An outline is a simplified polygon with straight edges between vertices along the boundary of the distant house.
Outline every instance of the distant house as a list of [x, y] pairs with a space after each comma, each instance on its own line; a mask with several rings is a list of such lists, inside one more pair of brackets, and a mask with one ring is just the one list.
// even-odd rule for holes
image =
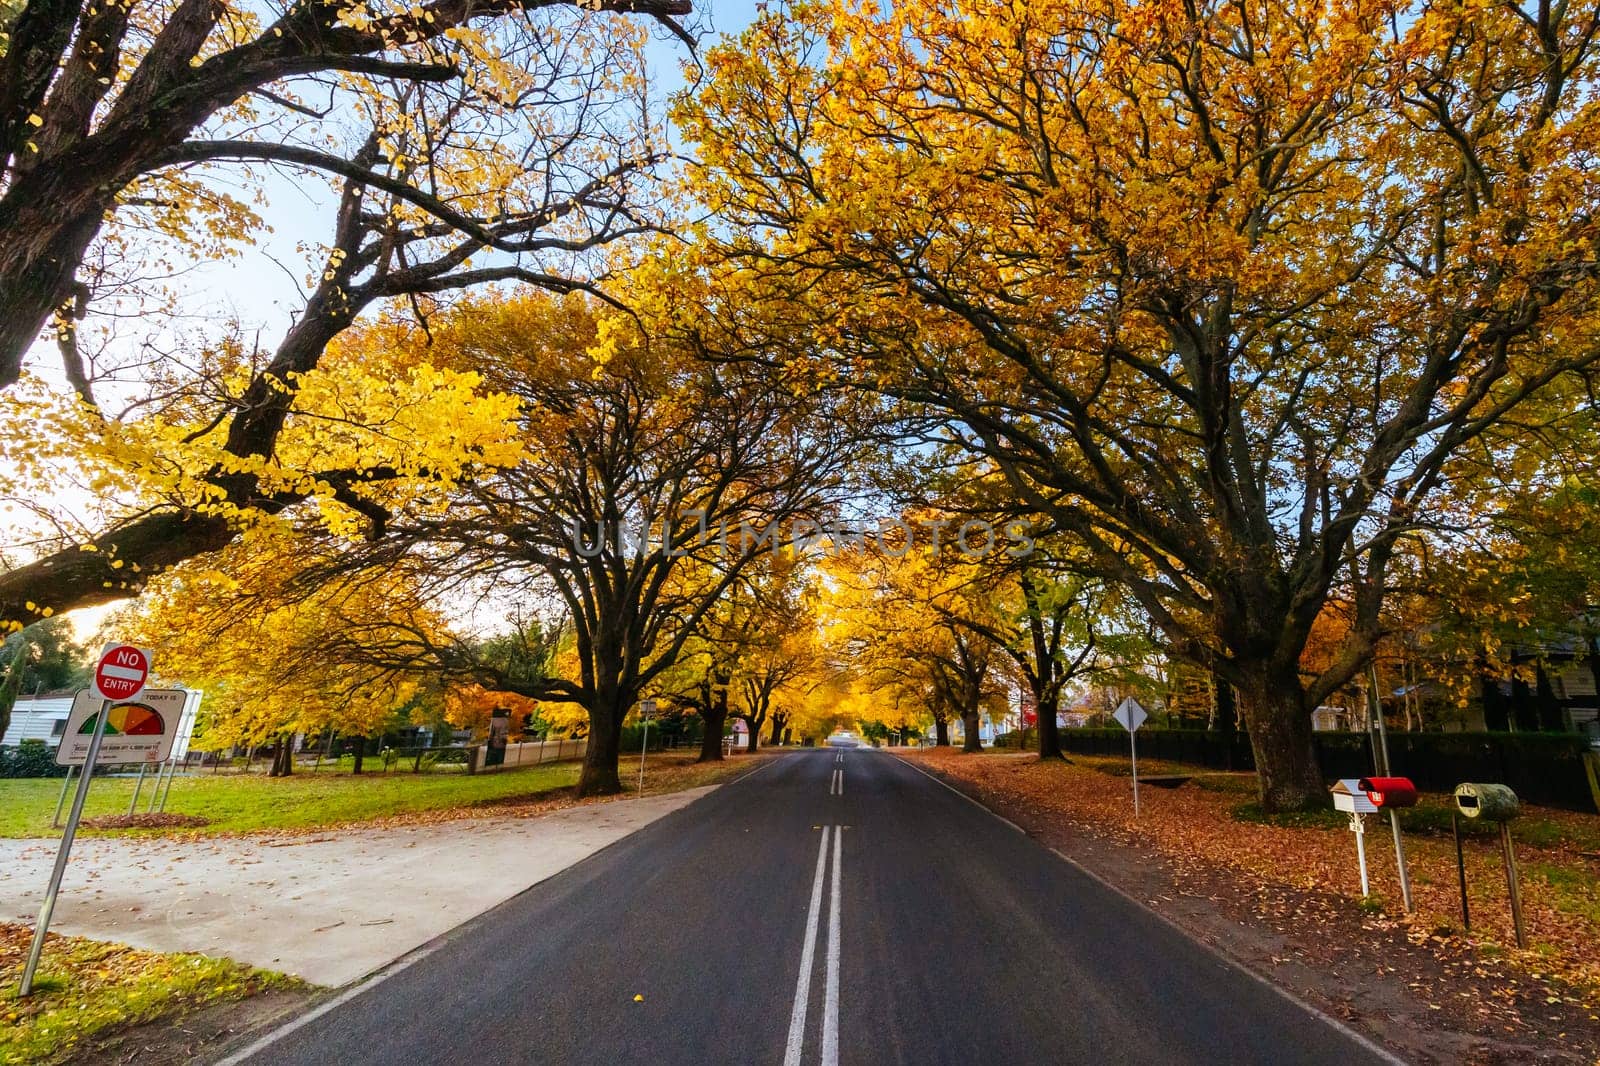
[[1312, 712], [1312, 726], [1314, 731], [1323, 732], [1331, 731], [1354, 730], [1362, 728], [1362, 724], [1357, 720], [1358, 716], [1352, 711], [1346, 708], [1333, 705], [1321, 705]]
[[74, 698], [74, 691], [62, 690], [17, 698], [13, 707], [10, 722], [0, 742], [2, 746], [15, 746], [26, 740], [40, 740], [52, 748], [59, 745]]
[[1600, 652], [1594, 641], [1574, 636], [1560, 636], [1537, 644], [1512, 648], [1511, 663], [1520, 667], [1517, 677], [1505, 680], [1483, 677], [1478, 695], [1486, 727], [1491, 730], [1541, 731], [1568, 731], [1584, 733], [1600, 745], [1600, 699], [1597, 695], [1597, 680], [1600, 676]]

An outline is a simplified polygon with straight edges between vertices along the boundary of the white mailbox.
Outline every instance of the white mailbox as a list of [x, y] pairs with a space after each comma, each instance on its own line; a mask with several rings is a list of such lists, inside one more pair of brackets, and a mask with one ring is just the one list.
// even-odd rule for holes
[[1379, 809], [1360, 786], [1360, 779], [1341, 779], [1332, 787], [1331, 792], [1336, 810], [1355, 815], [1377, 813]]

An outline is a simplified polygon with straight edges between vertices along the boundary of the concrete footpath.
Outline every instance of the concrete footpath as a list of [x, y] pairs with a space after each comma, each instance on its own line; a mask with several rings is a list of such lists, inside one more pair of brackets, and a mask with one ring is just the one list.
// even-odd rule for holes
[[[54, 932], [112, 940], [159, 951], [199, 951], [299, 976], [318, 985], [339, 986], [357, 979], [716, 788], [710, 786], [659, 796], [579, 806], [532, 818], [466, 819], [435, 825], [376, 829], [346, 828], [306, 837], [262, 835], [183, 842], [155, 839], [83, 838], [77, 840], [51, 927]], [[56, 840], [0, 840], [0, 917], [34, 922], [57, 848]]]

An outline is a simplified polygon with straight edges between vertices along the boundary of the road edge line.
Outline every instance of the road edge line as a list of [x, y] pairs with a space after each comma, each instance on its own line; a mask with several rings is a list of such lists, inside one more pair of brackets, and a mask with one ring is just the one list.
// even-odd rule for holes
[[1000, 821], [1018, 833], [1026, 836], [1027, 832], [1021, 826], [995, 811], [970, 795], [956, 788], [938, 776], [907, 759], [896, 757], [899, 762], [911, 768]]
[[[1115, 884], [1057, 848], [1043, 845], [1058, 858], [1097, 884], [1151, 915], [1190, 942], [1198, 946], [1228, 967], [1242, 973], [1317, 1020], [1345, 1036], [1392, 1066], [1412, 1066], [1408, 1062], [1372, 1039], [1319, 1008], [1305, 1001], [1214, 945], [1195, 936], [1182, 926], [1130, 892]], [[1021, 833], [1028, 835], [1020, 826], [970, 795], [960, 790], [906, 757], [900, 760], [961, 797], [991, 816]]]
[[[1230, 968], [1242, 973], [1317, 1020], [1337, 1031], [1392, 1066], [1412, 1066], [1396, 1054], [1328, 1013], [1300, 998], [1217, 947], [1195, 936], [1182, 926], [1137, 897], [1054, 847], [1043, 845], [1055, 856], [1097, 884], [1144, 911]], [[1021, 827], [983, 803], [907, 759], [900, 760], [965, 799], [991, 816], [1021, 833], [1028, 835]]]
[[406, 969], [430, 956], [442, 947], [450, 930], [355, 984], [348, 987], [304, 1014], [269, 1031], [247, 1045], [222, 1058], [213, 1061], [210, 1066], [238, 1066], [293, 1032], [313, 1022]]
[[1237, 970], [1318, 1020], [1344, 1035], [1393, 1066], [1412, 1066], [1408, 1062], [1380, 1044], [1320, 1008], [1307, 1002], [1216, 946], [1192, 934], [1180, 924], [1157, 910], [1148, 903], [1056, 848], [1046, 846], [1058, 858], [1100, 886], [1143, 910], [1232, 969]]

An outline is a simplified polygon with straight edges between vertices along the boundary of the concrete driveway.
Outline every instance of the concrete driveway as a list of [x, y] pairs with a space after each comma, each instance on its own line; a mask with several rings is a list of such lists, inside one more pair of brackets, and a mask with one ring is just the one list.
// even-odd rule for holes
[[[413, 827], [335, 830], [316, 836], [253, 836], [182, 842], [150, 838], [80, 838], [76, 843], [51, 928], [55, 932], [112, 940], [159, 951], [197, 951], [289, 973], [320, 985], [338, 986], [355, 980], [716, 788], [711, 786], [659, 796], [579, 806], [532, 818], [476, 819]], [[56, 851], [55, 840], [0, 840], [0, 916], [34, 922]]]

